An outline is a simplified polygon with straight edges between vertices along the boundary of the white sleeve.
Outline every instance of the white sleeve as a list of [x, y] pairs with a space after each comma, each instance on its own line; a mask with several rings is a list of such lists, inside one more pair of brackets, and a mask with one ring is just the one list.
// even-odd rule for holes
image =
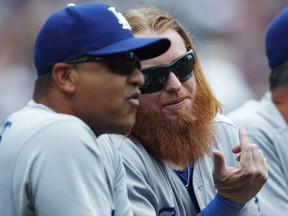
[[111, 215], [112, 210], [111, 195], [106, 181], [107, 177], [105, 171], [101, 153], [98, 148], [96, 138], [89, 128], [74, 121], [62, 121], [47, 127], [39, 132], [34, 137], [32, 141], [38, 143], [38, 151], [34, 152], [35, 156], [31, 165], [29, 175], [29, 181], [26, 188], [33, 195], [35, 211], [37, 215]]

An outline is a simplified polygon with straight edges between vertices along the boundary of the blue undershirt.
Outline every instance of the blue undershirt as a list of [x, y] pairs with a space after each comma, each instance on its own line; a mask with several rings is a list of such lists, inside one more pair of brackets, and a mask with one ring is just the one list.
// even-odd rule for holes
[[[212, 215], [215, 216], [226, 216], [237, 215], [242, 209], [245, 205], [246, 204], [240, 204], [229, 200], [217, 193], [215, 197], [198, 215], [199, 216], [208, 216]], [[185, 187], [187, 185], [188, 181], [188, 168], [187, 168], [183, 170], [175, 170], [176, 173], [181, 180]], [[189, 166], [190, 168], [190, 181], [192, 181], [193, 171], [193, 166]]]

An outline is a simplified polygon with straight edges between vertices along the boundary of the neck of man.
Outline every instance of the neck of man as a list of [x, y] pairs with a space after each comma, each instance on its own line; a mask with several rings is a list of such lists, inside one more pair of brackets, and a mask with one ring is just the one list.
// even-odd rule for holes
[[189, 166], [187, 165], [188, 166], [184, 165], [178, 165], [174, 163], [170, 162], [167, 162], [167, 163], [172, 169], [177, 170], [181, 170], [179, 171], [183, 170]]
[[277, 89], [272, 91], [272, 100], [279, 111], [285, 120], [287, 124], [288, 122], [288, 87], [281, 87]]

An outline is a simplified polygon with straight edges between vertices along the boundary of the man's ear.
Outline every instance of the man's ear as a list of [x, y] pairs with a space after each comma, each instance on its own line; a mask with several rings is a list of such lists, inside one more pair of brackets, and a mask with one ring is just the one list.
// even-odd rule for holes
[[75, 90], [75, 85], [76, 80], [75, 79], [75, 74], [73, 69], [72, 71], [71, 65], [64, 63], [59, 63], [55, 64], [52, 70], [52, 74], [56, 87], [57, 85], [59, 89], [66, 93], [73, 93]]

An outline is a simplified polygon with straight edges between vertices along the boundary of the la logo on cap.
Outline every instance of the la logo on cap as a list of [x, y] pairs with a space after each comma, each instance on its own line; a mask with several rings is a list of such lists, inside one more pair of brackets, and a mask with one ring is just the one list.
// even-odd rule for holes
[[70, 3], [66, 5], [68, 6], [66, 7], [75, 6], [77, 5], [74, 3]]
[[113, 12], [113, 13], [119, 21], [119, 24], [121, 24], [123, 29], [127, 29], [131, 31], [131, 28], [128, 22], [124, 16], [119, 12], [116, 11], [115, 7], [109, 7], [108, 10], [112, 12]]

